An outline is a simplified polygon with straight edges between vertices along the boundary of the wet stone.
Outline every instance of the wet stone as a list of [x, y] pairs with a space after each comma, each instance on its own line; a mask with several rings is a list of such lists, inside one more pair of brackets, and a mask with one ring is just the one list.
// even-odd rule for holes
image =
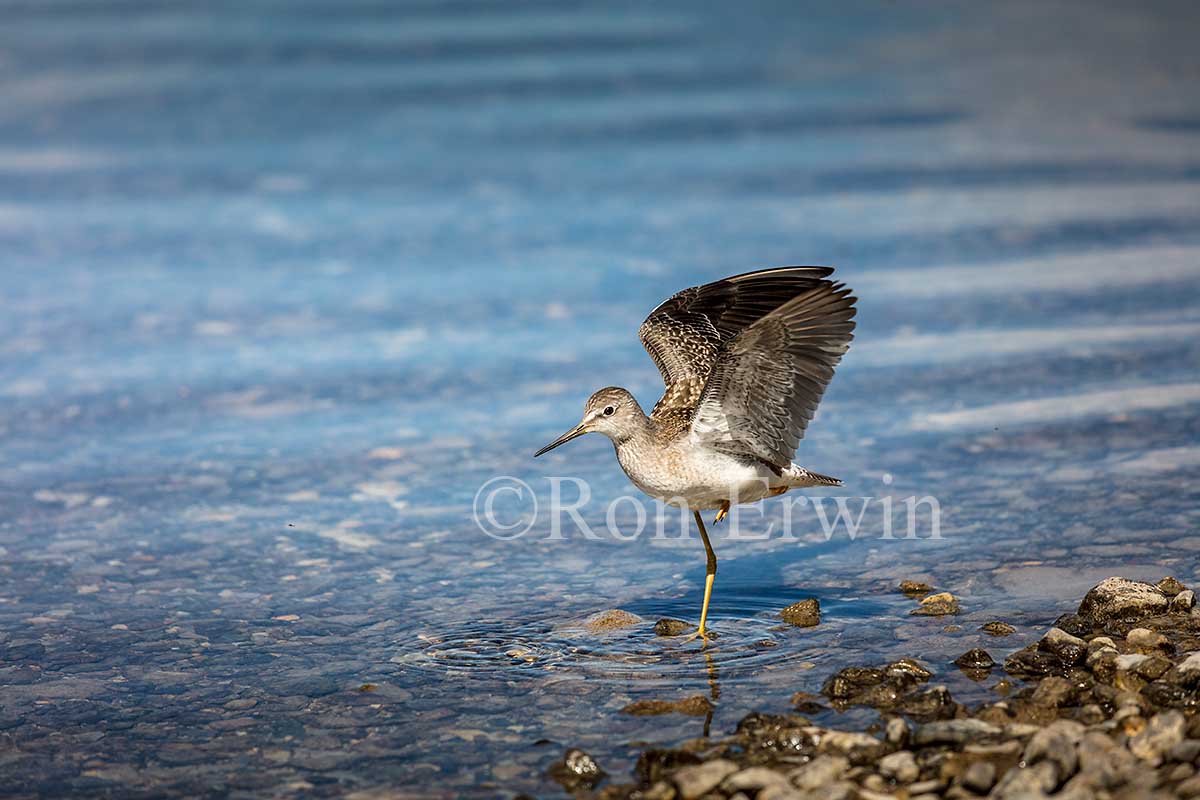
[[989, 670], [995, 663], [990, 654], [985, 650], [979, 648], [975, 648], [964, 653], [955, 659], [954, 663], [963, 670]]
[[1167, 638], [1161, 634], [1145, 628], [1133, 628], [1126, 635], [1126, 641], [1132, 647], [1143, 653], [1153, 653], [1169, 645]]
[[1061, 674], [1066, 671], [1066, 666], [1056, 654], [1041, 649], [1035, 644], [1026, 647], [1009, 656], [1004, 663], [1004, 670], [1011, 675], [1022, 678], [1032, 678], [1041, 677], [1053, 674]]
[[1036, 688], [1032, 696], [1031, 700], [1035, 705], [1050, 708], [1059, 708], [1070, 704], [1078, 695], [1078, 689], [1073, 682], [1065, 678], [1057, 676], [1050, 676], [1043, 679]]
[[945, 719], [953, 718], [957, 714], [959, 707], [945, 686], [935, 686], [913, 692], [904, 697], [898, 707], [902, 712], [919, 721]]
[[654, 631], [656, 635], [663, 637], [672, 637], [681, 635], [690, 630], [693, 626], [685, 621], [669, 618], [662, 618], [657, 621], [654, 626]]
[[956, 615], [962, 612], [957, 598], [949, 592], [942, 592], [924, 597], [920, 602], [920, 606], [910, 612], [911, 615], [926, 616], [935, 616]]
[[814, 598], [808, 598], [793, 604], [783, 609], [779, 614], [785, 623], [799, 627], [814, 627], [820, 623], [820, 612], [819, 601]]
[[1173, 576], [1168, 576], [1159, 581], [1155, 586], [1162, 594], [1168, 597], [1173, 597], [1185, 591], [1185, 586]]
[[1169, 609], [1170, 613], [1183, 614], [1190, 613], [1196, 604], [1196, 597], [1194, 592], [1190, 589], [1181, 592], [1172, 598], [1169, 605]]
[[933, 591], [933, 587], [927, 583], [910, 580], [902, 580], [898, 586], [900, 592], [910, 596], [918, 597], [926, 595]]
[[1001, 621], [991, 621], [980, 626], [979, 630], [987, 633], [992, 636], [1001, 637], [1010, 635], [1016, 632], [1016, 627]]
[[577, 749], [568, 749], [560, 761], [552, 765], [548, 772], [551, 778], [561, 785], [569, 792], [573, 792], [579, 789], [591, 789], [606, 775], [594, 759], [584, 751]]
[[1079, 663], [1087, 653], [1088, 645], [1085, 641], [1057, 627], [1052, 627], [1038, 643], [1038, 647], [1040, 651], [1052, 653], [1065, 665], [1069, 666]]
[[632, 627], [645, 622], [640, 616], [620, 609], [611, 609], [593, 614], [584, 620], [582, 624], [587, 631], [594, 633], [600, 633]]
[[1095, 586], [1086, 594], [1079, 607], [1078, 615], [1094, 627], [1101, 627], [1109, 621], [1124, 619], [1136, 620], [1164, 613], [1168, 606], [1167, 597], [1154, 585], [1118, 577], [1110, 577]]

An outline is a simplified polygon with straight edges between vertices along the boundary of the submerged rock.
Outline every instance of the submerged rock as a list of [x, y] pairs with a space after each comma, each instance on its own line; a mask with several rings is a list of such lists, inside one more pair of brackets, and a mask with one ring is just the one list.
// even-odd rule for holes
[[799, 627], [814, 627], [820, 623], [820, 612], [819, 601], [813, 597], [793, 604], [783, 609], [779, 614], [785, 623]]
[[1015, 627], [1007, 623], [1000, 621], [991, 621], [983, 625], [978, 629], [993, 636], [999, 637], [1011, 635], [1017, 631]]
[[625, 706], [621, 712], [636, 716], [654, 716], [675, 713], [679, 713], [694, 716], [703, 716], [713, 709], [711, 701], [703, 695], [694, 695], [678, 700], [672, 701], [651, 699], [636, 701]]

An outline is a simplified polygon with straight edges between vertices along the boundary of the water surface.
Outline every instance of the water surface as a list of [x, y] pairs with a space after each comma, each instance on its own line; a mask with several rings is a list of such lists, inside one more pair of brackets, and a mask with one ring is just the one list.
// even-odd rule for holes
[[[639, 747], [728, 732], [750, 707], [779, 711], [841, 666], [917, 655], [963, 700], [982, 700], [999, 676], [976, 685], [948, 662], [974, 645], [1001, 655], [1039, 633], [1101, 576], [1197, 579], [1200, 544], [1200, 148], [1196, 15], [1190, 4], [1097, 3], [742, 5], [417, 2], [91, 3], [1, 1], [0, 69], [0, 794], [316, 796], [555, 794], [543, 771], [568, 746], [581, 746], [621, 778]], [[882, 539], [882, 514], [868, 513], [859, 536], [826, 539], [810, 509], [796, 517], [795, 541], [751, 539], [782, 518], [782, 500], [714, 531], [721, 559], [710, 651], [652, 634], [657, 617], [696, 618], [703, 582], [703, 549], [672, 520], [661, 538], [587, 540], [569, 524], [558, 541], [544, 515], [515, 542], [485, 537], [470, 517], [476, 489], [495, 474], [518, 477], [547, 500], [551, 475], [584, 478], [593, 492], [583, 517], [602, 530], [609, 501], [632, 491], [605, 441], [585, 438], [535, 462], [529, 454], [575, 421], [593, 388], [625, 384], [649, 408], [662, 384], [634, 335], [641, 318], [673, 290], [735, 272], [791, 262], [833, 264], [861, 297], [858, 335], [796, 457], [801, 464], [843, 478], [850, 497], [937, 497], [942, 538]], [[964, 615], [953, 620], [909, 616], [915, 602], [892, 590], [901, 578], [924, 579], [963, 598]], [[712, 718], [622, 715], [632, 700], [713, 697]], [[803, 597], [819, 597], [825, 616], [817, 629], [781, 628], [777, 610]], [[646, 624], [597, 637], [578, 621], [615, 606], [643, 616]], [[1018, 635], [995, 641], [975, 629], [995, 617], [1017, 625]]]

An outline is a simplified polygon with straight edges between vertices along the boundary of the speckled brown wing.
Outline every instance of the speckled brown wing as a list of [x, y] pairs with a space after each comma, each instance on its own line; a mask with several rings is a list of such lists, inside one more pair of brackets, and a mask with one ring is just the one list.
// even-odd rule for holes
[[644, 321], [639, 331], [641, 341], [663, 376], [666, 390], [650, 415], [665, 431], [687, 431], [722, 348], [755, 322], [802, 294], [822, 284], [834, 270], [827, 267], [804, 266], [774, 268], [739, 275], [681, 291], [658, 306]]
[[782, 469], [787, 467], [840, 361], [854, 335], [855, 298], [843, 284], [823, 281], [745, 328], [721, 347], [691, 423], [692, 440], [730, 454], [749, 456]]

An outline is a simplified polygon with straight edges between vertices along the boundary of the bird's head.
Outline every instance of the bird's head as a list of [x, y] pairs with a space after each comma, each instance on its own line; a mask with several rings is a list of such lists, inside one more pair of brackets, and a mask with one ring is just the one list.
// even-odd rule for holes
[[535, 453], [535, 458], [583, 434], [593, 432], [602, 433], [615, 442], [621, 442], [633, 435], [644, 424], [645, 416], [637, 402], [629, 392], [620, 387], [608, 387], [595, 392], [587, 401], [581, 422], [558, 438]]

